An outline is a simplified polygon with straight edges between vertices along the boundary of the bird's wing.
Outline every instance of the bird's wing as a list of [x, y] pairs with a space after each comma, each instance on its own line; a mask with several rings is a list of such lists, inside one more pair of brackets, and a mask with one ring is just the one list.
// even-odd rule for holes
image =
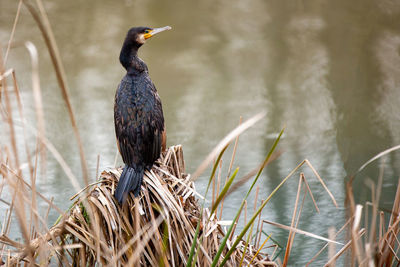
[[146, 108], [144, 112], [146, 119], [146, 125], [148, 128], [144, 130], [143, 135], [143, 145], [146, 147], [143, 147], [143, 152], [144, 160], [148, 165], [152, 165], [159, 157], [162, 150], [163, 133], [165, 128], [164, 125], [164, 120], [162, 108], [161, 101], [157, 92], [153, 84], [149, 82], [148, 86], [152, 87], [145, 91], [149, 93], [149, 94], [147, 99], [151, 101], [146, 101]]

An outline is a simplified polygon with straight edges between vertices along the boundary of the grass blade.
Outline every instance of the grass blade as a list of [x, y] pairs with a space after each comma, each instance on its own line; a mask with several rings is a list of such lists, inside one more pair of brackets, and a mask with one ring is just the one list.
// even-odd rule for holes
[[400, 145], [398, 145], [391, 148], [385, 150], [379, 153], [363, 164], [356, 172], [351, 179], [352, 181], [356, 175], [360, 172], [367, 166], [371, 163], [380, 158], [392, 152], [400, 149]]
[[[197, 245], [197, 240], [200, 229], [200, 219], [199, 220], [196, 229], [194, 239], [193, 237], [193, 242], [191, 247], [188, 259], [186, 266], [189, 267], [193, 266], [192, 265], [193, 257], [195, 253], [195, 249]], [[200, 218], [201, 218], [203, 213], [203, 209], [200, 214]]]
[[268, 235], [268, 236], [263, 243], [259, 248], [253, 257], [250, 261], [248, 265], [251, 266], [251, 264], [255, 258], [259, 253], [264, 246], [265, 246], [266, 242], [270, 239], [271, 235]]
[[267, 220], [263, 220], [264, 222], [280, 228], [283, 229], [295, 232], [299, 234], [305, 235], [313, 238], [321, 240], [326, 242], [333, 243], [340, 245], [345, 245], [341, 243], [333, 240], [328, 239], [318, 235], [305, 231], [292, 227], [273, 222]]
[[214, 213], [217, 208], [219, 204], [225, 196], [234, 180], [239, 169], [239, 166], [234, 172], [227, 182], [214, 204], [211, 211], [210, 218], [213, 213]]
[[293, 213], [292, 218], [289, 235], [288, 238], [285, 253], [284, 257], [283, 266], [287, 266], [287, 263], [289, 259], [290, 253], [294, 238], [294, 232], [293, 231], [295, 223], [295, 218], [296, 220], [298, 206], [300, 195], [302, 183], [302, 174], [303, 176], [302, 172], [300, 175], [296, 197]]

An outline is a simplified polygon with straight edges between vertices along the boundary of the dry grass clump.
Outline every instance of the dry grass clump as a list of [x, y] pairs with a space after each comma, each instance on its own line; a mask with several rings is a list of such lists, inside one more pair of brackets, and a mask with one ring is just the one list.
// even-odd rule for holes
[[[355, 203], [352, 186], [353, 179], [349, 181], [347, 185], [348, 205], [349, 211], [351, 215], [349, 220], [350, 224], [349, 231], [351, 238], [345, 247], [351, 247], [351, 263], [360, 266], [400, 266], [400, 182], [399, 178], [395, 198], [390, 211], [379, 207], [380, 196], [382, 193], [383, 169], [382, 169], [376, 186], [371, 179], [366, 179], [366, 185], [371, 189], [371, 201], [367, 202], [363, 205]], [[332, 262], [341, 255], [340, 251], [330, 260]]]
[[[77, 266], [93, 266], [97, 264], [115, 266], [135, 265], [148, 266], [182, 266], [186, 265], [198, 222], [201, 208], [197, 200], [198, 196], [189, 175], [185, 174], [184, 160], [181, 146], [175, 146], [168, 149], [150, 172], [146, 172], [140, 197], [136, 199], [131, 193], [122, 209], [116, 202], [113, 194], [122, 169], [111, 169], [103, 172], [99, 181], [82, 191], [70, 210], [69, 214], [61, 220], [46, 233], [40, 237], [31, 241], [28, 248], [15, 246], [11, 243], [6, 244], [16, 249], [7, 260], [7, 264], [14, 265], [21, 261], [32, 263], [56, 263]], [[195, 266], [205, 266], [210, 265], [224, 235], [223, 222], [219, 221], [214, 216], [208, 218], [209, 210], [205, 208], [200, 224], [200, 232], [201, 242]], [[231, 256], [228, 265], [238, 266], [245, 251], [243, 263], [247, 265], [251, 260], [253, 266], [266, 266], [271, 264], [267, 256], [262, 253], [258, 253], [254, 246], [248, 245], [246, 251], [243, 240]], [[229, 242], [222, 255], [224, 255], [231, 246]], [[4, 243], [9, 239], [3, 236], [0, 241]]]

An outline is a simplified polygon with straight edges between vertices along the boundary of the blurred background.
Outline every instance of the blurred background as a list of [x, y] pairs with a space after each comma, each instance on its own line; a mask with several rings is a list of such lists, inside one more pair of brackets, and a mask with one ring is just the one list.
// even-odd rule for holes
[[[266, 168], [258, 184], [260, 188], [259, 203], [304, 159], [308, 159], [324, 180], [340, 205], [337, 210], [308, 167], [302, 168], [321, 210], [320, 214], [316, 213], [308, 196], [298, 228], [327, 237], [328, 228], [333, 226], [338, 230], [346, 221], [345, 212], [346, 180], [364, 163], [378, 153], [400, 143], [400, 2], [395, 0], [279, 1], [208, 1], [132, 1], [57, 0], [44, 2], [62, 57], [70, 90], [71, 98], [89, 167], [91, 182], [95, 181], [97, 158], [100, 154], [100, 171], [113, 166], [117, 153], [113, 121], [113, 105], [115, 90], [125, 72], [118, 60], [120, 49], [127, 30], [133, 26], [159, 27], [169, 25], [173, 29], [149, 40], [139, 51], [139, 56], [147, 63], [151, 77], [161, 97], [166, 121], [168, 145], [183, 144], [188, 173], [193, 172], [212, 149], [229, 131], [238, 125], [240, 115], [247, 119], [263, 110], [267, 115], [257, 125], [241, 135], [234, 166], [240, 166], [239, 176], [243, 176], [262, 162], [280, 130], [285, 126], [285, 134], [277, 148], [284, 153]], [[41, 34], [28, 10], [23, 6], [14, 37], [15, 45], [11, 52], [5, 66], [16, 70], [28, 123], [36, 125], [31, 80], [31, 66], [29, 54], [22, 44], [27, 41], [34, 42], [39, 52], [40, 79], [46, 119], [46, 135], [62, 155], [77, 177], [81, 177], [79, 154], [68, 114]], [[377, 181], [380, 168], [384, 170], [380, 207], [390, 209], [400, 172], [400, 154], [395, 152], [372, 164], [356, 176], [354, 188], [357, 202], [362, 203], [371, 198], [371, 191], [365, 184], [366, 179]], [[60, 166], [49, 153], [46, 174], [38, 178], [38, 190], [48, 197], [55, 197], [55, 204], [65, 210], [71, 205], [69, 198], [76, 193]], [[263, 210], [263, 218], [290, 226], [296, 194], [299, 172], [295, 174]], [[289, 265], [302, 266], [326, 243], [312, 238], [296, 235]], [[3, 53], [8, 42], [19, 1], [1, 0], [0, 5], [0, 41]], [[245, 184], [229, 197], [224, 206], [224, 220], [231, 220], [250, 184]], [[286, 246], [287, 231], [265, 226], [264, 230], [282, 246]], [[210, 171], [196, 181], [196, 188], [203, 194]], [[321, 255], [314, 267], [326, 262], [326, 255]], [[2, 125], [1, 139], [5, 140], [7, 128]], [[224, 160], [224, 169], [229, 165], [230, 153]], [[49, 225], [58, 217], [56, 213], [50, 215]], [[17, 129], [17, 135], [23, 141], [23, 129]], [[0, 215], [7, 207], [0, 202]], [[253, 208], [253, 202], [249, 201], [249, 214]], [[117, 167], [123, 163], [118, 156]]]

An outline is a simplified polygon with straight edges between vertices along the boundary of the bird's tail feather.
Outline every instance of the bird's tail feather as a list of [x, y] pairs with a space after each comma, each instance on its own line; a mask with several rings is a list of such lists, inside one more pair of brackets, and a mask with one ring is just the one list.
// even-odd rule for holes
[[141, 166], [127, 166], [126, 164], [121, 175], [115, 192], [114, 195], [120, 204], [124, 203], [130, 191], [133, 191], [136, 198], [139, 194], [144, 174], [144, 168]]

